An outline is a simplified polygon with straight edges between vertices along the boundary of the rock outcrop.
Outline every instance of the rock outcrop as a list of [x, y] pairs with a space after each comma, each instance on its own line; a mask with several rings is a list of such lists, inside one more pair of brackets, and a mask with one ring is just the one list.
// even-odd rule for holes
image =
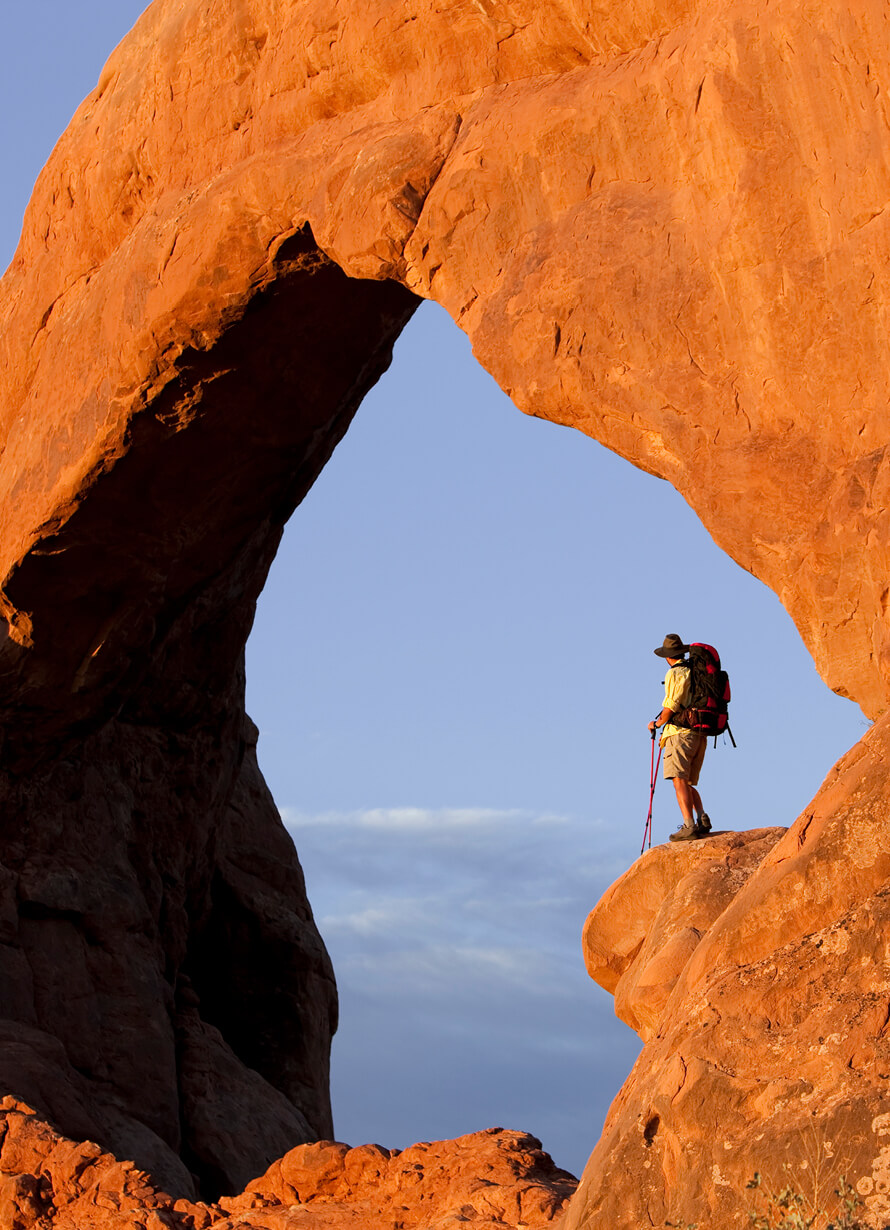
[[704, 936], [786, 830], [774, 828], [744, 833], [714, 833], [709, 839], [686, 845], [660, 845], [651, 850], [609, 889], [587, 919], [583, 937], [584, 959], [589, 976], [615, 996], [615, 1013], [647, 1042], [655, 1035], [674, 986]]
[[0, 1222], [5, 1230], [262, 1230], [313, 1230], [420, 1230], [459, 1225], [470, 1230], [541, 1230], [558, 1219], [578, 1180], [555, 1167], [534, 1137], [495, 1128], [451, 1141], [418, 1144], [402, 1152], [371, 1145], [354, 1148], [326, 1141], [293, 1149], [239, 1196], [211, 1205], [171, 1198], [153, 1185], [149, 1176], [103, 1152], [93, 1142], [74, 1142], [59, 1135], [28, 1107], [7, 1098], [0, 1101]]
[[407, 1230], [447, 1226], [488, 1227], [545, 1227], [558, 1220], [577, 1185], [575, 1177], [555, 1167], [537, 1139], [524, 1133], [494, 1128], [449, 1141], [417, 1144], [403, 1151], [388, 1150], [372, 1144], [355, 1148], [328, 1142], [298, 1147], [249, 1185], [244, 1195], [221, 1202], [231, 1216], [214, 1230], [245, 1230], [259, 1225], [275, 1230], [293, 1227], [344, 1230], [352, 1226], [367, 1230], [390, 1230], [396, 1224]]
[[154, 1186], [149, 1177], [130, 1162], [120, 1162], [90, 1141], [72, 1141], [58, 1134], [28, 1107], [7, 1096], [0, 1101], [0, 1222], [6, 1230], [138, 1230], [205, 1230], [212, 1220], [210, 1208], [174, 1201]]
[[[620, 1015], [638, 1030], [647, 1043], [613, 1107], [566, 1221], [566, 1230], [589, 1227], [629, 1230], [643, 1224], [743, 1225], [752, 1201], [745, 1184], [759, 1171], [776, 1190], [789, 1184], [821, 1208], [830, 1208], [841, 1175], [855, 1186], [870, 1224], [880, 1228], [890, 1222], [887, 1080], [890, 1075], [890, 853], [886, 837], [890, 784], [890, 721], [884, 719], [833, 769], [816, 798], [791, 828], [721, 836], [682, 848], [654, 848], [609, 891], [587, 920], [586, 955], [591, 976], [615, 993]], [[621, 1184], [625, 1174], [635, 1175], [634, 1185]]]
[[[679, 488], [726, 551], [780, 594], [829, 685], [880, 716], [890, 693], [886, 317], [890, 294], [890, 162], [887, 155], [890, 26], [879, 0], [838, 7], [793, 0], [648, 0], [606, 8], [564, 0], [401, 2], [333, 0], [155, 0], [113, 56], [41, 174], [0, 299], [0, 601], [10, 634], [0, 648], [1, 1080], [69, 1131], [131, 1156], [177, 1190], [233, 1191], [296, 1140], [330, 1135], [324, 1071], [335, 1006], [331, 972], [302, 891], [298, 864], [256, 770], [243, 704], [242, 653], [254, 606], [285, 522], [324, 464], [421, 295], [439, 300], [470, 335], [476, 354], [523, 411], [576, 427]], [[879, 724], [696, 943], [682, 937], [627, 990], [627, 1010], [652, 1037], [595, 1156], [571, 1224], [622, 1225], [602, 1183], [622, 1165], [646, 1167], [648, 1212], [719, 1202], [753, 1162], [752, 1138], [774, 1151], [816, 1113], [832, 1134], [879, 1121], [886, 1010], [882, 945], [887, 727]], [[710, 1107], [724, 1107], [719, 1161]], [[235, 1118], [256, 1126], [237, 1141]]]

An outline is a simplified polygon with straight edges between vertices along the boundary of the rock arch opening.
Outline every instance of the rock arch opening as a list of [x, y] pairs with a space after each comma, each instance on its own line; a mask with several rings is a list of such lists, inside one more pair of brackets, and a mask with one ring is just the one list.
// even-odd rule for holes
[[[682, 632], [718, 639], [735, 681], [740, 751], [710, 750], [705, 785], [721, 829], [792, 823], [829, 765], [861, 735], [866, 723], [855, 707], [827, 692], [788, 617], [772, 594], [723, 556], [677, 494], [574, 432], [521, 416], [474, 360], [465, 338], [439, 307], [422, 305], [396, 344], [393, 365], [363, 404], [332, 460], [291, 522], [261, 601], [248, 655], [248, 710], [260, 726], [259, 761], [300, 851], [314, 908], [337, 970], [342, 1009], [332, 1074], [335, 1125], [346, 1140], [375, 1137], [398, 1146], [432, 1136], [451, 1136], [504, 1121], [535, 1131], [560, 1164], [578, 1170], [637, 1049], [636, 1038], [615, 1019], [612, 1000], [588, 982], [576, 952], [579, 921], [639, 853], [648, 769], [647, 709], [660, 701], [660, 667], [650, 650], [662, 638], [665, 604]], [[761, 699], [778, 676], [813, 720], [777, 734]], [[675, 559], [663, 546], [667, 526], [702, 586], [677, 592]], [[656, 842], [675, 826], [675, 804], [662, 783], [656, 795]], [[504, 1020], [516, 1021], [505, 1046]]]

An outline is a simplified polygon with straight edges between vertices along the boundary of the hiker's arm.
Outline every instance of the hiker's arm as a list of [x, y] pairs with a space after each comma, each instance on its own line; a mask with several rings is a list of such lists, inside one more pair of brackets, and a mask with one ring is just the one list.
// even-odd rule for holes
[[659, 729], [669, 722], [673, 714], [673, 710], [665, 706], [656, 718], [648, 724], [648, 728], [651, 733], [655, 729]]

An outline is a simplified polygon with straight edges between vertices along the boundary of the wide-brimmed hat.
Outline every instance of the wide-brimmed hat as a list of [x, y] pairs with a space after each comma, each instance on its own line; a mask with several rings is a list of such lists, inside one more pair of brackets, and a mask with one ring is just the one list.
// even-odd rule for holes
[[665, 658], [677, 659], [681, 659], [689, 652], [690, 646], [683, 643], [680, 637], [676, 634], [669, 634], [665, 636], [662, 646], [654, 650], [655, 655]]

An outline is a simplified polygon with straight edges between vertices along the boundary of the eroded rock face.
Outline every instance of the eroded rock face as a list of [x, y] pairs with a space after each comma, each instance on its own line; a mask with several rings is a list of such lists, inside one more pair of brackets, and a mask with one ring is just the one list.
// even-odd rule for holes
[[217, 1205], [172, 1199], [129, 1162], [122, 1163], [91, 1142], [74, 1142], [59, 1135], [28, 1107], [7, 1097], [0, 1102], [0, 1222], [6, 1230], [262, 1230], [390, 1230], [397, 1224], [408, 1230], [457, 1224], [472, 1230], [538, 1230], [558, 1219], [578, 1180], [555, 1167], [536, 1139], [524, 1133], [494, 1129], [449, 1141], [418, 1144], [402, 1152], [371, 1145], [353, 1148], [327, 1141], [291, 1150], [242, 1194]]
[[216, 1230], [247, 1230], [254, 1225], [283, 1230], [292, 1226], [337, 1230], [355, 1226], [367, 1230], [389, 1230], [398, 1222], [408, 1230], [430, 1226], [507, 1227], [544, 1227], [559, 1219], [578, 1182], [573, 1176], [555, 1167], [537, 1139], [523, 1133], [496, 1128], [447, 1141], [417, 1144], [403, 1151], [388, 1150], [372, 1144], [355, 1148], [328, 1142], [296, 1148], [251, 1185], [242, 1196], [221, 1202], [232, 1217]]
[[[192, 1192], [193, 1176], [211, 1192], [234, 1191], [294, 1143], [332, 1132], [327, 1082], [329, 1037], [337, 1021], [333, 972], [307, 906], [299, 863], [256, 768], [253, 728], [231, 719], [182, 734], [115, 721], [40, 774], [8, 787], [3, 796], [4, 850], [0, 1086], [33, 1104], [75, 1136], [114, 1142], [120, 1156], [136, 1160], [172, 1192]], [[258, 827], [265, 835], [262, 849], [254, 842]]]
[[[0, 482], [0, 574], [14, 637], [5, 658], [13, 679], [41, 657], [54, 677], [76, 678], [82, 711], [118, 686], [122, 655], [145, 646], [159, 595], [144, 590], [150, 565], [163, 575], [172, 567], [150, 524], [139, 543], [127, 527], [129, 619], [118, 591], [91, 594], [95, 613], [76, 637], [62, 637], [38, 601], [58, 558], [36, 568], [35, 550], [60, 549], [75, 506], [83, 516], [145, 436], [183, 443], [188, 425], [219, 423], [214, 384], [237, 363], [260, 375], [278, 348], [247, 343], [234, 355], [225, 339], [246, 329], [248, 303], [288, 315], [299, 309], [268, 291], [295, 272], [287, 245], [308, 223], [319, 247], [353, 277], [395, 280], [444, 304], [472, 338], [476, 354], [523, 410], [583, 429], [684, 492], [722, 547], [780, 593], [830, 685], [856, 698], [872, 716], [887, 704], [886, 348], [883, 321], [888, 245], [885, 73], [890, 60], [890, 33], [879, 0], [818, 12], [796, 0], [771, 3], [650, 2], [610, 9], [517, 0], [495, 12], [466, 0], [412, 5], [211, 0], [211, 4], [156, 0], [112, 58], [40, 177], [0, 302], [4, 458]], [[268, 372], [268, 408], [291, 404], [287, 371]], [[309, 338], [295, 322], [285, 348], [294, 364]], [[163, 518], [172, 492], [144, 478]], [[310, 391], [297, 382], [299, 413], [309, 415]], [[254, 511], [244, 506], [230, 515], [242, 527]], [[315, 341], [329, 338], [323, 311]], [[225, 520], [205, 499], [203, 515]]]
[[[255, 602], [285, 522], [334, 448], [421, 294], [439, 300], [469, 334], [478, 357], [524, 411], [577, 427], [681, 490], [723, 548], [780, 594], [830, 685], [880, 715], [890, 691], [886, 425], [890, 28], [879, 0], [845, 6], [653, 0], [603, 9], [571, 0], [392, 4], [376, 0], [156, 0], [112, 58], [40, 176], [17, 254], [0, 290], [0, 602], [11, 632], [0, 652], [3, 1048], [7, 1084], [75, 1134], [94, 1135], [184, 1188], [194, 1172], [209, 1190], [234, 1189], [294, 1135], [326, 1135], [325, 1058], [334, 1010], [331, 974], [300, 889], [298, 866], [256, 772], [243, 712], [241, 657]], [[814, 1110], [828, 1130], [871, 1142], [885, 1067], [883, 953], [885, 726], [879, 726], [746, 882], [693, 947], [689, 934], [627, 984], [626, 1010], [653, 1039], [614, 1111], [571, 1223], [617, 1226], [616, 1166], [646, 1169], [646, 1210], [729, 1208], [734, 1182], [753, 1168], [752, 1124], [774, 1158]], [[234, 1109], [258, 1125], [255, 1155], [240, 1156], [229, 1126]], [[288, 973], [274, 997], [261, 953], [274, 952]], [[724, 1107], [721, 1143], [702, 1133], [712, 1104]], [[256, 850], [278, 848], [282, 876]]]
[[[857, 1187], [869, 1224], [884, 1227], [890, 1220], [886, 1179], [890, 1061], [890, 849], [887, 842], [890, 751], [890, 723], [884, 718], [835, 768], [810, 806], [786, 833], [766, 829], [719, 839], [711, 859], [711, 842], [687, 843], [687, 851], [653, 850], [607, 893], [588, 922], [588, 964], [597, 981], [614, 989], [625, 1020], [638, 1020], [646, 1045], [613, 1107], [566, 1221], [566, 1230], [582, 1227], [629, 1229], [643, 1223], [743, 1224], [753, 1200], [745, 1185], [759, 1171], [778, 1189], [790, 1184], [828, 1209], [841, 1174]], [[604, 954], [628, 913], [635, 887], [643, 898], [637, 945], [610, 958]], [[689, 917], [701, 937], [693, 944], [686, 924]], [[620, 1182], [627, 1172], [638, 1177], [632, 1188]]]
[[28, 1107], [7, 1096], [0, 1101], [0, 1223], [8, 1230], [133, 1230], [140, 1226], [147, 1230], [206, 1230], [211, 1220], [211, 1210], [182, 1201], [177, 1203], [154, 1186], [150, 1178], [129, 1162], [121, 1162], [89, 1141], [70, 1141], [56, 1132]]
[[583, 933], [583, 951], [588, 975], [615, 996], [615, 1013], [647, 1042], [655, 1035], [673, 988], [701, 940], [786, 830], [779, 827], [743, 833], [714, 833], [710, 838], [685, 845], [660, 845], [651, 850], [629, 869], [606, 893], [588, 918]]

